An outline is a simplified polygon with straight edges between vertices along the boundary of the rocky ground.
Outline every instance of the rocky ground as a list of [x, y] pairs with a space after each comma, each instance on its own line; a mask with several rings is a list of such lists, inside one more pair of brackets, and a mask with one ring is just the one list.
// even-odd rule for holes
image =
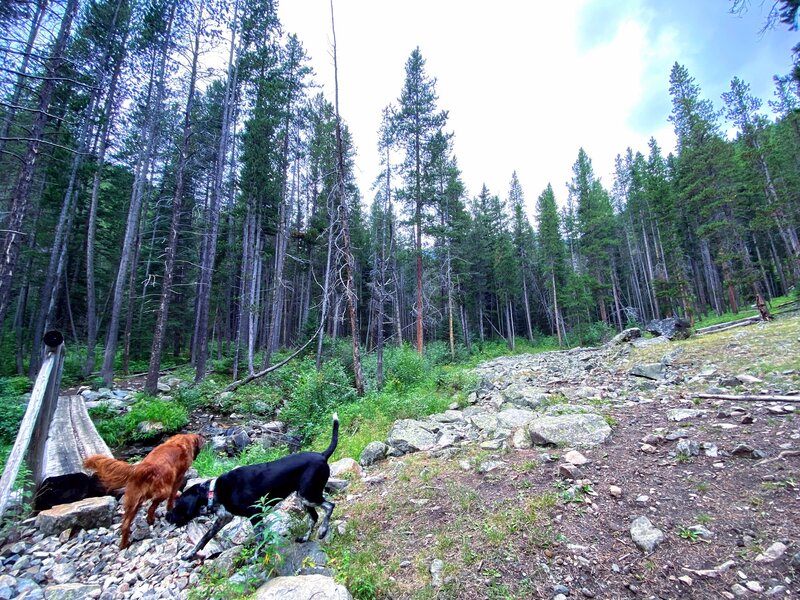
[[[603, 348], [502, 358], [480, 366], [481, 385], [468, 403], [422, 421], [398, 421], [386, 439], [371, 444], [362, 456], [363, 470], [351, 462], [350, 487], [337, 495], [334, 527], [325, 546], [288, 544], [281, 575], [303, 573], [325, 587], [324, 597], [348, 597], [342, 587], [334, 589], [328, 566], [333, 566], [355, 597], [420, 598], [788, 598], [799, 597], [800, 545], [800, 423], [795, 402], [736, 402], [694, 398], [695, 393], [800, 396], [800, 318], [794, 317], [679, 342], [619, 341]], [[208, 549], [206, 561], [187, 563], [177, 557], [203, 533], [209, 522], [201, 518], [187, 530], [175, 530], [160, 518], [152, 529], [138, 519], [130, 549], [117, 550], [120, 511], [114, 500], [97, 500], [101, 528], [61, 527], [31, 520], [16, 529], [0, 549], [0, 598], [167, 598], [210, 597], [201, 587], [211, 567], [228, 576], [251, 530], [246, 522], [233, 523], [220, 545]], [[256, 572], [241, 569], [232, 576], [244, 585]], [[258, 597], [289, 597], [287, 592], [261, 590]]]
[[798, 597], [800, 564], [800, 424], [795, 415], [800, 405], [789, 402], [739, 402], [694, 399], [694, 393], [795, 395], [800, 402], [800, 320], [796, 317], [678, 342], [639, 341], [586, 350], [497, 359], [480, 367], [483, 382], [472, 406], [418, 424], [446, 446], [379, 462], [360, 487], [353, 488], [338, 514], [348, 521], [347, 545], [361, 554], [364, 569], [347, 581], [353, 590], [360, 579], [380, 595], [395, 598], [675, 598]]

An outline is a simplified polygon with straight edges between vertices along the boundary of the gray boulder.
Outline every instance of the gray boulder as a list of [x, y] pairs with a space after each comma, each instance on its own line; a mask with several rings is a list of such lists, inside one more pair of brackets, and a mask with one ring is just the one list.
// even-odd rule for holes
[[670, 340], [679, 339], [687, 339], [692, 334], [690, 322], [672, 317], [664, 319], [654, 319], [649, 322], [646, 327], [646, 331], [656, 336], [662, 336]]
[[665, 377], [665, 368], [663, 364], [659, 363], [648, 363], [644, 364], [638, 364], [633, 366], [630, 371], [630, 375], [644, 378], [652, 380], [663, 380]]
[[83, 600], [87, 598], [96, 598], [100, 596], [101, 590], [101, 586], [97, 584], [64, 583], [64, 584], [50, 585], [44, 588], [44, 592], [46, 600]]
[[525, 426], [538, 416], [532, 411], [521, 409], [509, 409], [499, 412], [496, 417], [499, 428], [508, 429], [514, 429]]
[[500, 392], [502, 399], [506, 402], [519, 406], [530, 408], [535, 408], [539, 406], [549, 398], [549, 395], [542, 389], [523, 383], [513, 383]]
[[304, 575], [291, 577], [278, 577], [271, 580], [256, 591], [255, 600], [308, 600], [316, 598], [330, 600], [352, 600], [352, 596], [344, 586], [338, 584], [330, 577], [322, 575]]
[[369, 466], [386, 458], [388, 446], [382, 442], [378, 441], [371, 442], [365, 447], [360, 456], [359, 461], [362, 466]]
[[278, 576], [318, 575], [324, 575], [331, 576], [332, 572], [327, 566], [328, 559], [326, 554], [321, 548], [318, 542], [313, 541], [302, 544], [288, 544], [281, 552], [282, 560], [277, 568]]
[[85, 529], [104, 527], [110, 528], [112, 524], [116, 506], [116, 500], [110, 496], [96, 498], [89, 498], [68, 504], [59, 505], [39, 513], [36, 518], [36, 525], [45, 536], [56, 535], [67, 529], [78, 527]]
[[664, 535], [662, 531], [654, 526], [646, 516], [640, 516], [631, 523], [630, 532], [633, 541], [644, 553], [651, 553], [663, 541]]
[[601, 444], [611, 436], [611, 428], [602, 416], [590, 413], [588, 414], [578, 414], [540, 417], [531, 422], [528, 428], [534, 444], [546, 445], [591, 447]]
[[432, 449], [436, 444], [436, 435], [430, 431], [426, 425], [422, 422], [409, 419], [396, 421], [389, 433], [387, 440], [388, 445], [403, 453], [408, 453]]
[[612, 338], [608, 343], [609, 346], [613, 346], [618, 345], [632, 341], [632, 340], [640, 338], [642, 334], [642, 330], [637, 327], [629, 328], [624, 330]]

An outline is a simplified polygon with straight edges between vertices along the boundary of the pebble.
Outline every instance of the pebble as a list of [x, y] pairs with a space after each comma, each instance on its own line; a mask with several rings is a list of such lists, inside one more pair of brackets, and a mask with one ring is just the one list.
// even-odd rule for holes
[[609, 495], [615, 498], [618, 498], [622, 496], [622, 489], [619, 487], [614, 485], [610, 485], [609, 488]]

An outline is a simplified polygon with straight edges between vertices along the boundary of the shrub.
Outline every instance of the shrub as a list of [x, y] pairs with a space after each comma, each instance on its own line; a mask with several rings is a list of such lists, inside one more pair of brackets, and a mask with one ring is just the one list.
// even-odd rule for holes
[[0, 378], [0, 444], [12, 444], [16, 437], [18, 430], [26, 409], [26, 405], [22, 400], [22, 395], [31, 389], [31, 382], [26, 377], [10, 377], [8, 378]]
[[[118, 446], [132, 440], [139, 440], [148, 439], [176, 432], [188, 423], [188, 410], [182, 405], [173, 401], [167, 401], [140, 394], [137, 401], [127, 414], [103, 419], [104, 414], [95, 412], [92, 415], [93, 419], [99, 419], [95, 424], [99, 434], [111, 446]], [[139, 424], [146, 421], [160, 422], [164, 427], [163, 431], [143, 432], [138, 429]]]
[[301, 370], [287, 404], [280, 412], [280, 418], [288, 423], [299, 435], [304, 443], [330, 414], [334, 407], [354, 401], [357, 395], [342, 364], [332, 359], [327, 360], [320, 371], [316, 371], [314, 362], [309, 359], [302, 363]]
[[403, 345], [402, 347], [390, 349], [384, 356], [385, 372], [385, 381], [387, 385], [398, 391], [403, 391], [423, 381], [427, 376], [427, 371], [424, 359], [409, 345]]

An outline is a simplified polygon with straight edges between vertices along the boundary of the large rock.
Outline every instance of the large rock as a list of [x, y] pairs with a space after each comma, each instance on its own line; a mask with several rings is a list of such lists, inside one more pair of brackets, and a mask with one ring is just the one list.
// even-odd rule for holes
[[330, 476], [336, 478], [341, 476], [346, 473], [352, 473], [355, 477], [360, 478], [362, 475], [362, 470], [360, 465], [352, 458], [346, 457], [330, 464]]
[[633, 541], [644, 553], [651, 553], [663, 541], [664, 537], [663, 532], [654, 526], [646, 516], [640, 516], [631, 523], [630, 532]]
[[530, 422], [529, 429], [533, 444], [565, 446], [580, 446], [587, 447], [599, 445], [606, 441], [611, 436], [611, 428], [602, 416], [592, 413], [542, 417]]
[[637, 327], [624, 330], [612, 338], [608, 343], [609, 346], [613, 346], [618, 345], [632, 341], [632, 340], [640, 338], [642, 334], [642, 330]]
[[534, 412], [528, 410], [518, 409], [508, 409], [500, 412], [496, 415], [498, 424], [500, 428], [513, 430], [528, 424], [537, 416]]
[[46, 600], [83, 600], [87, 598], [96, 598], [100, 596], [102, 590], [100, 584], [95, 584], [65, 583], [67, 584], [50, 585], [44, 588], [44, 592]]
[[327, 566], [328, 559], [326, 554], [321, 548], [318, 542], [314, 541], [310, 541], [302, 544], [289, 544], [281, 550], [281, 554], [282, 560], [277, 568], [278, 575], [283, 576], [314, 575], [332, 575], [331, 570]]
[[387, 445], [379, 441], [371, 442], [365, 447], [360, 456], [359, 461], [362, 466], [369, 466], [377, 462], [386, 458], [388, 449]]
[[643, 364], [638, 364], [633, 366], [630, 371], [630, 375], [644, 378], [652, 380], [661, 380], [665, 378], [665, 368], [663, 364], [659, 363], [647, 363]]
[[116, 500], [109, 495], [97, 498], [89, 498], [68, 504], [59, 505], [39, 513], [36, 518], [36, 525], [44, 535], [56, 535], [69, 528], [78, 527], [89, 529], [100, 527], [111, 527], [116, 506]]
[[674, 318], [667, 318], [665, 319], [655, 319], [650, 321], [646, 327], [646, 331], [656, 336], [662, 336], [670, 340], [677, 339], [685, 339], [691, 336], [691, 326], [689, 322], [682, 319]]
[[305, 575], [292, 577], [277, 577], [261, 587], [256, 591], [255, 600], [309, 600], [314, 599], [337, 600], [352, 600], [352, 596], [344, 586], [338, 584], [330, 577], [319, 575]]
[[403, 453], [407, 453], [432, 449], [436, 444], [436, 435], [433, 433], [421, 422], [409, 419], [403, 419], [395, 422], [388, 436], [387, 441], [388, 445], [393, 447]]
[[549, 396], [543, 389], [522, 383], [513, 383], [501, 391], [501, 396], [504, 401], [515, 405], [530, 408], [535, 408], [548, 400]]

